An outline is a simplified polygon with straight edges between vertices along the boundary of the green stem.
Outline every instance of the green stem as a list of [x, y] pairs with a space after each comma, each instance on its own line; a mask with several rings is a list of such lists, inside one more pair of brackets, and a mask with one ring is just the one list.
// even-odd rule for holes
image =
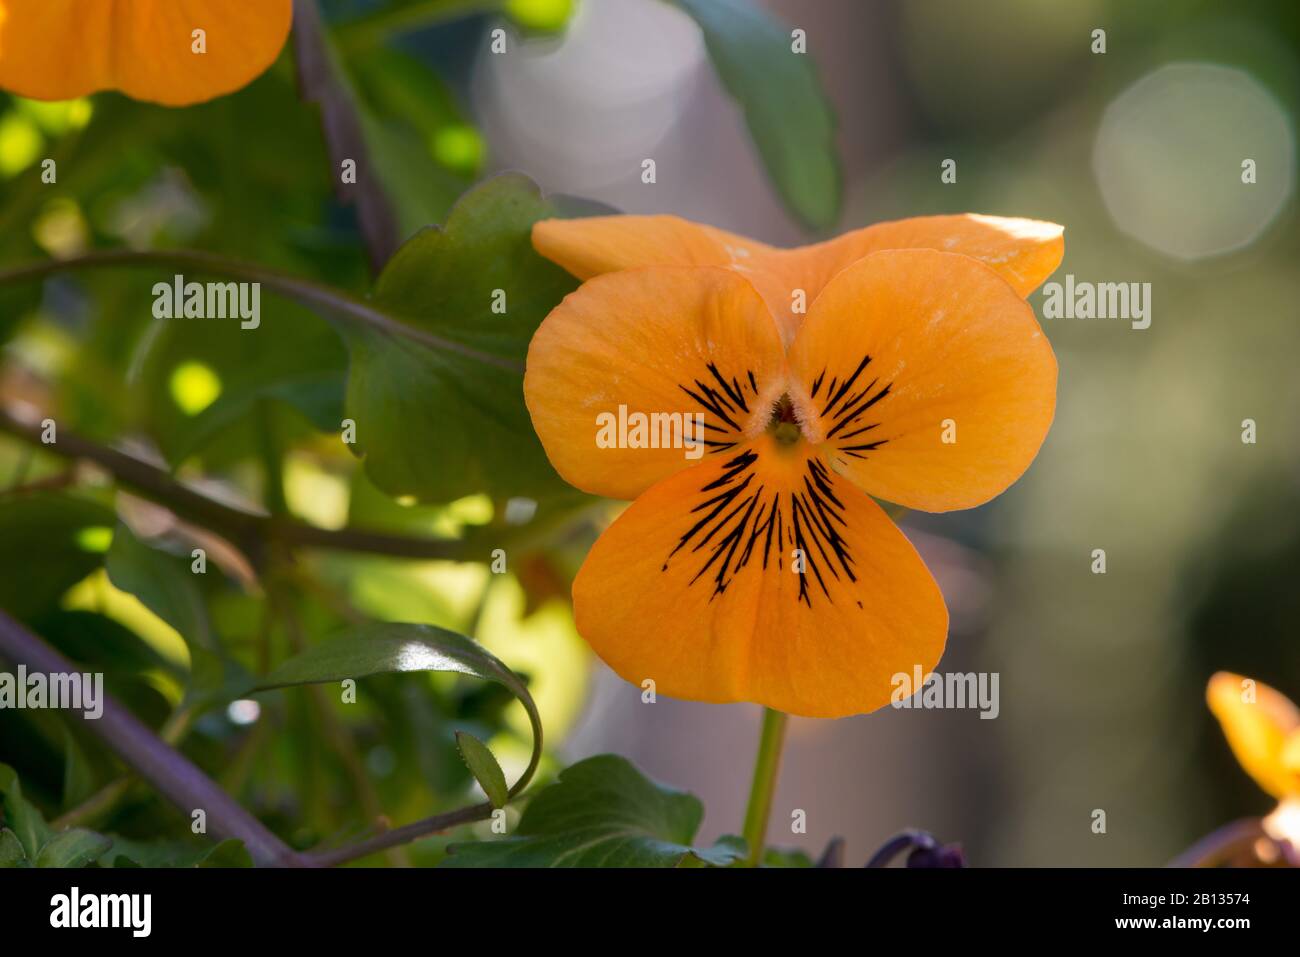
[[744, 826], [743, 835], [749, 849], [748, 866], [758, 866], [762, 857], [766, 833], [778, 775], [787, 719], [786, 713], [765, 708], [759, 745]]
[[282, 518], [288, 515], [289, 511], [286, 499], [283, 469], [283, 457], [275, 436], [272, 418], [273, 412], [269, 402], [259, 399], [256, 403], [257, 429], [257, 439], [262, 460], [264, 485], [263, 496], [264, 507], [273, 517]]

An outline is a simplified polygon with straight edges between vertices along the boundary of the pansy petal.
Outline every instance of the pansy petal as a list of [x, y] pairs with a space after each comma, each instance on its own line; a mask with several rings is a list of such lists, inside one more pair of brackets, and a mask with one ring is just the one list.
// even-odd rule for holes
[[799, 277], [805, 284], [810, 302], [842, 270], [870, 253], [892, 249], [928, 249], [965, 255], [983, 262], [1004, 278], [1022, 298], [1027, 296], [1059, 266], [1064, 254], [1063, 227], [1050, 222], [972, 214], [919, 217], [880, 223], [813, 245], [781, 252], [772, 268], [788, 277]]
[[1026, 470], [1044, 440], [1054, 414], [1057, 371], [1055, 357], [1028, 304], [989, 267], [962, 255], [917, 249], [877, 252], [841, 272], [814, 302], [790, 352], [791, 398], [805, 434], [863, 489], [877, 497], [917, 509], [936, 512], [977, 506], [1002, 492]]
[[[292, 15], [292, 0], [119, 0], [115, 2], [87, 2], [83, 0], [0, 0], [0, 88], [28, 97], [47, 100], [66, 99], [113, 88], [137, 99], [175, 106], [200, 102], [242, 88], [274, 62], [288, 37]], [[203, 52], [195, 52], [196, 32], [202, 30]]]
[[1293, 775], [1296, 781], [1300, 783], [1300, 725], [1287, 737], [1283, 746], [1280, 757], [1282, 765], [1289, 774]]
[[1263, 683], [1227, 672], [1218, 672], [1210, 680], [1207, 687], [1207, 703], [1216, 717], [1239, 764], [1266, 792], [1280, 799], [1300, 795], [1300, 769], [1288, 767], [1284, 759], [1288, 743], [1300, 728], [1300, 712], [1287, 697]]
[[667, 265], [730, 266], [772, 252], [771, 247], [725, 231], [669, 215], [614, 215], [588, 218], [541, 220], [533, 226], [532, 239], [535, 250], [582, 280], [608, 272], [644, 266]]
[[698, 462], [702, 456], [724, 454], [763, 428], [784, 386], [784, 358], [777, 328], [757, 292], [739, 276], [723, 268], [667, 266], [620, 271], [591, 279], [570, 295], [545, 318], [530, 344], [524, 382], [525, 398], [535, 427], [552, 464], [569, 483], [590, 493], [630, 499], [663, 477]]
[[[792, 714], [831, 718], [872, 711], [890, 702], [897, 674], [929, 673], [943, 653], [948, 617], [940, 591], [911, 544], [875, 502], [834, 473], [805, 447], [782, 447], [766, 434], [732, 455], [716, 457], [661, 481], [634, 502], [596, 541], [573, 584], [577, 630], [619, 675], [638, 686], [650, 678], [659, 694], [713, 702], [752, 701]], [[803, 573], [794, 570], [798, 553], [803, 555]]]

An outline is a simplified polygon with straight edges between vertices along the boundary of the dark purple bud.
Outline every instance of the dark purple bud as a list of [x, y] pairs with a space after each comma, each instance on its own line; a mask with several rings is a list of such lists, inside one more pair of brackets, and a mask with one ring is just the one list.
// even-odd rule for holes
[[906, 867], [911, 868], [962, 868], [966, 866], [964, 854], [959, 844], [950, 844], [928, 848], [916, 848], [908, 857]]
[[840, 868], [844, 867], [845, 842], [843, 838], [836, 836], [831, 839], [815, 867], [822, 868]]
[[966, 866], [964, 855], [959, 844], [942, 845], [928, 832], [910, 829], [893, 837], [880, 848], [867, 863], [866, 867], [886, 867], [899, 853], [911, 849], [906, 867], [940, 867], [949, 868]]

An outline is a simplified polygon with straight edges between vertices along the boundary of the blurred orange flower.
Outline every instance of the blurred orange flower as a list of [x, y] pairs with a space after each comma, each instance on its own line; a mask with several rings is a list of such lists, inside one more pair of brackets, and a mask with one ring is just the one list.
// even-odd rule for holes
[[1263, 683], [1228, 672], [1218, 672], [1210, 680], [1207, 687], [1207, 702], [1220, 724], [1237, 761], [1262, 789], [1280, 801], [1278, 807], [1261, 821], [1264, 831], [1276, 841], [1287, 840], [1300, 851], [1300, 709], [1284, 695]]
[[103, 90], [119, 90], [136, 99], [177, 106], [201, 102], [242, 88], [275, 61], [288, 36], [292, 17], [292, 0], [19, 0], [0, 0], [0, 87], [18, 95], [43, 100], [68, 99]]
[[[747, 700], [795, 714], [835, 717], [874, 710], [891, 700], [895, 675], [936, 666], [946, 641], [948, 614], [938, 587], [913, 547], [871, 496], [933, 512], [977, 506], [1007, 489], [1033, 461], [1054, 416], [1057, 369], [1053, 353], [1024, 297], [1055, 269], [1064, 253], [1061, 226], [979, 216], [933, 217], [883, 224], [802, 249], [780, 250], [677, 218], [628, 216], [539, 222], [532, 233], [537, 250], [587, 281], [549, 314], [531, 342], [525, 378], [526, 404], [550, 460], [567, 482], [594, 494], [636, 500], [598, 539], [573, 583], [577, 629], [616, 673], [672, 696], [718, 702]], [[619, 442], [601, 441], [598, 429], [617, 421]]]

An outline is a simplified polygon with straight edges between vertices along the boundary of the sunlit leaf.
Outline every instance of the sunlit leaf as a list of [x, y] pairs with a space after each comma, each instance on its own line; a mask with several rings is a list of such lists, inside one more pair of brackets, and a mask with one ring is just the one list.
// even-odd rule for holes
[[[135, 376], [148, 428], [170, 462], [177, 465], [194, 453], [207, 450], [218, 438], [243, 426], [245, 435], [253, 436], [266, 417], [266, 402], [282, 402], [298, 410], [317, 430], [338, 431], [342, 417], [347, 353], [332, 327], [297, 304], [264, 293], [260, 298], [260, 322], [256, 328], [243, 328], [237, 319], [212, 321], [161, 320], [150, 334], [146, 351]], [[252, 439], [246, 443], [249, 450], [255, 448]]]
[[512, 838], [451, 846], [445, 867], [678, 867], [689, 861], [724, 867], [744, 856], [744, 842], [731, 837], [707, 849], [691, 846], [703, 816], [703, 806], [695, 796], [663, 786], [646, 778], [626, 759], [613, 755], [599, 755], [577, 763], [560, 773], [557, 782], [541, 790], [531, 799]]
[[105, 563], [110, 578], [115, 586], [136, 596], [152, 611], [171, 626], [192, 646], [211, 647], [214, 641], [210, 622], [201, 591], [190, 570], [189, 558], [171, 554], [142, 542], [123, 524], [118, 524]]
[[28, 861], [36, 861], [41, 848], [51, 836], [51, 830], [38, 810], [23, 798], [17, 772], [7, 764], [0, 764], [0, 825], [8, 829], [19, 842]]
[[528, 769], [511, 790], [516, 792], [531, 774], [540, 758], [542, 743], [541, 721], [535, 704], [525, 684], [503, 663], [480, 645], [462, 635], [429, 625], [402, 623], [370, 623], [351, 627], [291, 658], [257, 681], [253, 691], [263, 691], [296, 685], [330, 683], [385, 674], [429, 671], [458, 673], [498, 683], [506, 688], [520, 701], [528, 715], [533, 734], [533, 750]]
[[74, 828], [59, 833], [50, 838], [41, 849], [36, 859], [36, 866], [42, 868], [77, 868], [84, 867], [108, 851], [112, 844], [112, 840], [104, 836], [82, 828]]
[[39, 574], [0, 574], [0, 606], [17, 617], [24, 618], [52, 607], [65, 591], [100, 565], [104, 555], [87, 546], [86, 530], [110, 527], [116, 522], [113, 512], [101, 504], [73, 496], [54, 493], [41, 493], [0, 501], [0, 567], [11, 569], [39, 569]]
[[356, 323], [340, 324], [351, 353], [346, 412], [357, 422], [357, 445], [372, 481], [391, 495], [410, 495], [425, 501], [448, 501], [482, 489], [498, 497], [536, 496], [562, 488], [533, 431], [522, 397], [522, 370], [528, 342], [543, 317], [577, 284], [567, 274], [535, 253], [530, 242], [531, 224], [556, 212], [531, 181], [514, 173], [489, 180], [461, 198], [443, 227], [422, 230], [397, 252], [376, 283], [373, 302], [379, 309], [423, 335], [419, 339]]
[[485, 744], [467, 732], [457, 731], [456, 736], [457, 744], [462, 757], [471, 772], [494, 807], [501, 808], [509, 801], [508, 788], [505, 775], [495, 757]]
[[10, 868], [28, 865], [27, 858], [22, 844], [12, 830], [3, 827], [0, 831], [0, 868]]
[[97, 787], [97, 775], [88, 758], [75, 736], [69, 729], [64, 732], [64, 771], [62, 795], [63, 807], [68, 809], [77, 805], [92, 795]]
[[[98, 866], [115, 868], [132, 867], [160, 868], [165, 867], [194, 867], [209, 859], [235, 861], [230, 866], [251, 866], [240, 863], [239, 850], [246, 856], [242, 841], [231, 839], [215, 845], [179, 840], [141, 840], [124, 837], [118, 834], [107, 834], [113, 843], [97, 860]], [[206, 866], [223, 866], [217, 862]]]
[[192, 866], [200, 868], [250, 868], [254, 865], [251, 856], [241, 840], [231, 838], [221, 842], [209, 851], [202, 854]]

